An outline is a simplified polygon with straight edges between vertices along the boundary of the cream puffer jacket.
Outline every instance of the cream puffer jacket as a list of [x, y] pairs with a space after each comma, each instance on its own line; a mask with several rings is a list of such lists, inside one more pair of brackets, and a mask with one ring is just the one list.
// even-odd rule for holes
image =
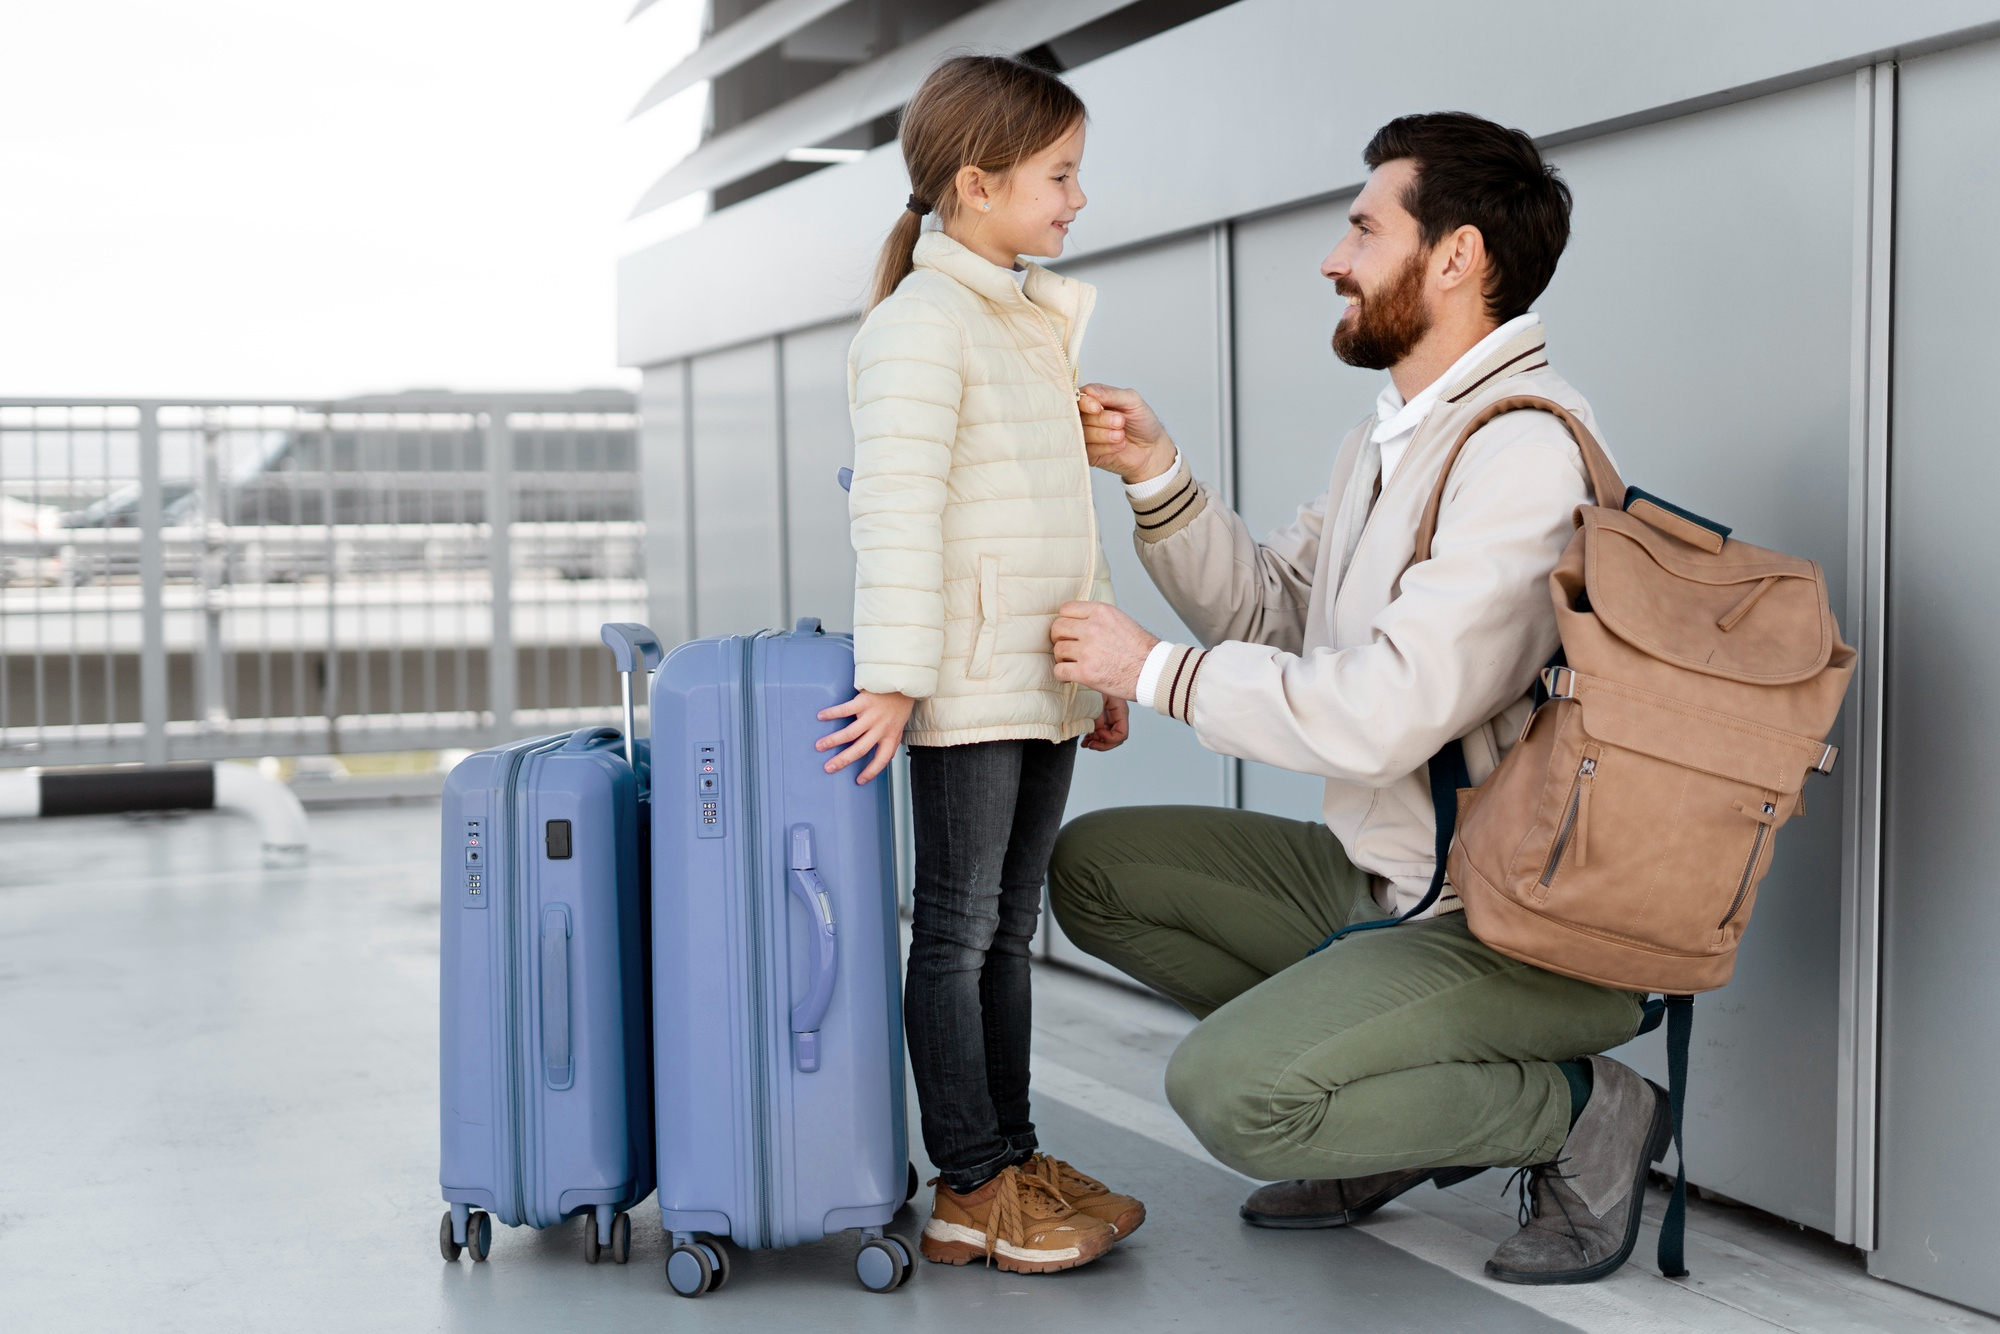
[[1029, 264], [1024, 284], [940, 232], [925, 232], [914, 249], [914, 270], [865, 320], [850, 349], [848, 385], [857, 450], [850, 499], [851, 535], [857, 558], [854, 624], [857, 688], [906, 694], [919, 700], [904, 737], [909, 744], [941, 746], [1007, 739], [1066, 740], [1089, 731], [1103, 704], [1096, 694], [1055, 680], [1049, 631], [1059, 605], [1075, 598], [1111, 601], [1108, 568], [1100, 546], [1075, 391], [1078, 350], [1096, 295], [1091, 286]]

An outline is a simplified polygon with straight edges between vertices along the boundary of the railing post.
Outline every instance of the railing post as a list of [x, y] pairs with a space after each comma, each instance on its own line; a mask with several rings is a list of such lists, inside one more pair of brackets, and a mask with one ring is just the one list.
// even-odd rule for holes
[[140, 536], [139, 567], [141, 594], [141, 648], [139, 665], [141, 716], [143, 729], [142, 760], [149, 766], [165, 765], [169, 757], [167, 738], [168, 686], [163, 594], [164, 583], [163, 508], [158, 403], [148, 402], [139, 405]]
[[507, 405], [497, 401], [488, 408], [485, 442], [486, 487], [485, 515], [489, 530], [488, 560], [491, 594], [488, 657], [488, 696], [493, 740], [512, 740], [517, 698], [517, 669], [512, 620], [511, 522], [513, 511], [511, 484], [513, 459]]
[[196, 564], [202, 619], [202, 639], [198, 648], [196, 712], [203, 733], [225, 730], [229, 720], [225, 674], [227, 666], [223, 634], [224, 586], [228, 581], [228, 541], [220, 455], [221, 409], [210, 409], [202, 429], [202, 449], [199, 493], [202, 533]]

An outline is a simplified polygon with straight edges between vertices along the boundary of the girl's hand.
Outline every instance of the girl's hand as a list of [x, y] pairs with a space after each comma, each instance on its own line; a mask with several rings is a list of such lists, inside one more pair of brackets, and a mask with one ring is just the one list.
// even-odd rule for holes
[[1099, 751], [1108, 751], [1123, 743], [1129, 737], [1129, 706], [1125, 700], [1107, 696], [1104, 701], [1105, 708], [1097, 720], [1095, 729], [1081, 740], [1084, 748]]
[[825, 763], [825, 771], [831, 774], [851, 765], [874, 750], [874, 758], [857, 777], [857, 784], [866, 784], [880, 774], [892, 762], [916, 700], [899, 693], [875, 693], [861, 691], [849, 702], [820, 711], [818, 717], [822, 722], [849, 716], [855, 720], [844, 728], [817, 741], [814, 749], [823, 752], [845, 745], [849, 748]]

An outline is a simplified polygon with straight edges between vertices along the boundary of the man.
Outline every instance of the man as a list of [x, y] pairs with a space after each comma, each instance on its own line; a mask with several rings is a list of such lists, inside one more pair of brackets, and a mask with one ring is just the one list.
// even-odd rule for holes
[[1665, 1151], [1665, 1093], [1601, 1052], [1634, 1036], [1642, 998], [1509, 960], [1473, 937], [1451, 890], [1409, 923], [1355, 932], [1313, 952], [1341, 928], [1404, 914], [1423, 901], [1436, 865], [1427, 760], [1459, 737], [1472, 781], [1484, 781], [1521, 732], [1536, 671], [1559, 646], [1548, 581], [1590, 491], [1577, 447], [1553, 414], [1509, 412], [1474, 433], [1450, 475], [1429, 560], [1412, 566], [1415, 529], [1453, 442], [1487, 404], [1522, 393], [1553, 399], [1592, 425], [1588, 403], [1551, 368], [1533, 302], [1547, 286], [1568, 237], [1570, 194], [1525, 135], [1464, 113], [1402, 117], [1379, 130], [1363, 155], [1372, 173], [1350, 210], [1348, 231], [1320, 268], [1348, 301], [1332, 340], [1344, 362], [1390, 372], [1375, 411], [1340, 446], [1328, 491], [1260, 543], [1188, 469], [1158, 418], [1133, 391], [1088, 385], [1081, 400], [1092, 461], [1127, 481], [1141, 562], [1204, 647], [1164, 643], [1108, 604], [1070, 603], [1055, 626], [1057, 674], [1191, 725], [1208, 749], [1325, 777], [1324, 825], [1216, 808], [1112, 809], [1076, 820], [1061, 836], [1049, 879], [1053, 909], [1070, 938], [1204, 1018], [1169, 1062], [1166, 1091], [1176, 1110], [1220, 1161], [1268, 1181], [1241, 1209], [1253, 1225], [1288, 1228], [1351, 1224], [1426, 1180], [1448, 1185], [1488, 1166], [1524, 1167], [1530, 1219], [1486, 1265], [1497, 1278], [1526, 1283], [1590, 1282], [1623, 1264], [1635, 1241], [1648, 1163]]

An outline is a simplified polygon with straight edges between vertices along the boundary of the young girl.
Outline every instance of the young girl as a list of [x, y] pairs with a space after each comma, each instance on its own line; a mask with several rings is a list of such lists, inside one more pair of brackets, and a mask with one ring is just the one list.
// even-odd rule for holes
[[1029, 1113], [1030, 954], [1045, 874], [1064, 810], [1078, 738], [1100, 751], [1125, 740], [1127, 705], [1055, 680], [1049, 629], [1061, 603], [1080, 598], [1110, 601], [1075, 395], [1077, 355], [1095, 291], [1017, 258], [1061, 255], [1068, 226], [1086, 202], [1076, 180], [1086, 132], [1084, 105], [1060, 78], [1006, 57], [948, 59], [921, 86], [902, 117], [901, 140], [913, 192], [881, 255], [868, 315], [849, 353], [849, 389], [857, 452], [849, 506], [858, 565], [855, 610], [856, 698], [821, 715], [853, 722], [818, 743], [831, 773], [868, 758], [857, 781], [873, 780], [908, 741], [916, 855], [913, 934], [904, 1012], [927, 1152], [941, 1174], [920, 1248], [929, 1260], [960, 1265], [981, 1255], [1009, 1272], [1046, 1273], [1093, 1261], [1144, 1220], [1144, 1206], [1040, 1151]]

